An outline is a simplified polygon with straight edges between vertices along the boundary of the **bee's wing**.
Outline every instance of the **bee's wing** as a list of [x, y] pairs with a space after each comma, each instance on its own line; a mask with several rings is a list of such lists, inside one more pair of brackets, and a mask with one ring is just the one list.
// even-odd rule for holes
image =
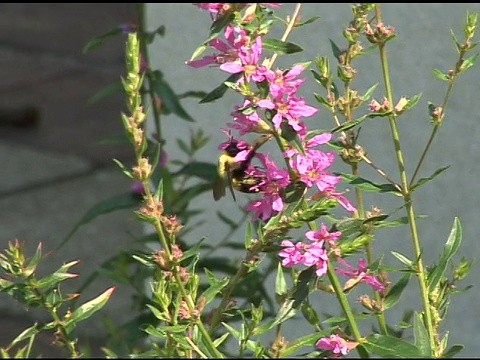
[[[234, 201], [236, 201], [235, 195], [233, 190], [232, 183], [231, 173], [232, 169], [231, 169], [228, 157], [220, 157], [218, 165], [218, 173], [215, 180], [213, 187], [213, 196], [215, 201], [217, 201], [225, 195], [225, 186], [226, 188], [225, 180], [228, 184], [233, 197]], [[226, 162], [225, 159], [228, 159]]]
[[229, 163], [228, 164], [227, 162], [226, 167], [227, 180], [230, 191], [234, 200], [235, 202], [236, 200], [236, 196], [235, 198], [234, 190], [232, 184], [232, 171], [231, 171]]
[[217, 175], [213, 186], [213, 196], [215, 201], [217, 201], [224, 196], [225, 196], [225, 182], [223, 177], [219, 175]]

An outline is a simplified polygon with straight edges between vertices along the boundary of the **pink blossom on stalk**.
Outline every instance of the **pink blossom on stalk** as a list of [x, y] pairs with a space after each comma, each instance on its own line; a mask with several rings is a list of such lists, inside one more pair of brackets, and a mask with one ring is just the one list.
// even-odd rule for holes
[[194, 3], [194, 5], [202, 9], [206, 10], [212, 14], [217, 14], [223, 10], [224, 9], [228, 9], [226, 8], [230, 7], [230, 3]]
[[213, 55], [206, 56], [198, 60], [194, 60], [186, 61], [186, 64], [194, 68], [199, 68], [210, 65], [220, 65], [231, 62], [237, 61], [239, 58], [239, 53], [242, 47], [246, 45], [250, 40], [246, 31], [237, 27], [227, 26], [224, 31], [224, 36], [227, 42], [219, 39], [214, 39], [209, 42], [209, 46], [220, 52]]
[[342, 258], [338, 258], [338, 262], [348, 268], [350, 270], [346, 270], [339, 268], [335, 268], [336, 272], [342, 275], [347, 276], [359, 282], [363, 282], [369, 284], [375, 291], [383, 292], [385, 289], [384, 285], [374, 276], [368, 275], [368, 271], [366, 263], [366, 260], [362, 258], [358, 262], [358, 268], [353, 267], [344, 260]]
[[308, 239], [312, 241], [325, 241], [331, 245], [335, 243], [336, 240], [341, 236], [341, 232], [339, 231], [330, 233], [327, 228], [324, 224], [320, 224], [320, 231], [316, 231], [316, 230], [309, 231], [305, 234]]
[[257, 36], [251, 47], [243, 46], [238, 53], [238, 59], [224, 63], [220, 67], [220, 69], [231, 74], [244, 73], [247, 81], [252, 80], [259, 83], [265, 79], [265, 75], [268, 70], [263, 66], [258, 65], [263, 49], [263, 41], [261, 36]]
[[345, 340], [336, 334], [333, 334], [329, 336], [331, 337], [327, 337], [319, 339], [316, 344], [316, 347], [322, 350], [327, 350], [332, 351], [334, 357], [340, 357], [347, 354], [350, 351], [355, 348], [359, 344], [356, 342], [349, 342]]
[[291, 96], [295, 94], [300, 86], [305, 82], [306, 78], [299, 79], [295, 79], [304, 69], [304, 65], [296, 65], [285, 74], [285, 72], [280, 70], [271, 71], [265, 75], [269, 83], [269, 90], [271, 95], [275, 98], [281, 98], [285, 94]]
[[282, 265], [286, 267], [291, 267], [300, 264], [304, 265], [308, 267], [312, 266], [316, 266], [316, 275], [319, 277], [323, 276], [327, 272], [328, 260], [328, 255], [324, 247], [324, 241], [316, 241], [310, 244], [305, 244], [301, 242], [294, 243], [289, 240], [284, 240], [280, 245], [285, 248], [277, 254], [285, 259], [282, 260]]
[[280, 251], [278, 255], [283, 258], [282, 265], [286, 267], [291, 267], [296, 265], [302, 262], [304, 257], [303, 253], [305, 244], [301, 242], [294, 243], [290, 240], [282, 240], [281, 246], [285, 248], [281, 251]]
[[276, 110], [276, 113], [272, 119], [275, 128], [279, 129], [283, 120], [286, 119], [289, 125], [297, 132], [305, 132], [305, 125], [300, 122], [300, 118], [313, 116], [318, 110], [317, 108], [307, 105], [306, 104], [303, 98], [289, 97], [286, 99], [276, 99], [273, 101], [270, 99], [263, 99], [258, 101], [257, 104], [260, 108], [271, 110]]
[[258, 183], [250, 188], [253, 190], [258, 190], [258, 192], [264, 194], [262, 199], [253, 201], [246, 206], [246, 210], [254, 212], [253, 221], [261, 217], [264, 221], [269, 219], [274, 214], [283, 210], [284, 206], [283, 200], [280, 194], [280, 190], [284, 188], [290, 184], [290, 179], [288, 171], [284, 169], [278, 168], [276, 164], [265, 155], [260, 153], [255, 155], [263, 164], [263, 169], [256, 168], [252, 168], [247, 171], [248, 174], [259, 179]]
[[321, 231], [309, 231], [304, 235], [312, 242], [309, 244], [305, 244], [301, 242], [297, 242], [296, 244], [289, 240], [282, 241], [281, 246], [285, 248], [277, 254], [283, 258], [282, 265], [286, 267], [291, 267], [300, 264], [302, 264], [307, 267], [316, 266], [316, 275], [320, 277], [326, 274], [329, 260], [328, 254], [324, 247], [325, 241], [330, 242], [335, 241], [342, 234], [339, 232], [329, 233], [326, 227], [322, 224]]

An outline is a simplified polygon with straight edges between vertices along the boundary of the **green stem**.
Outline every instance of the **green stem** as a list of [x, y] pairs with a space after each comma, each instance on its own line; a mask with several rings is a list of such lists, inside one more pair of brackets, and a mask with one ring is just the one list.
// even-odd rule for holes
[[[361, 190], [355, 187], [357, 199], [357, 210], [356, 217], [362, 218], [366, 218], [364, 206], [363, 194]], [[382, 312], [376, 314], [377, 321], [382, 334], [387, 335], [388, 333], [388, 329], [386, 323], [385, 314]], [[370, 242], [365, 245], [366, 256], [368, 264], [374, 263], [374, 256], [372, 246]], [[353, 175], [359, 176], [359, 172], [358, 163], [351, 164]], [[380, 294], [376, 291], [374, 291], [374, 296], [377, 303], [380, 304], [382, 300]]]
[[[433, 321], [429, 303], [425, 271], [421, 257], [421, 249], [411, 195], [408, 188], [408, 184], [403, 155], [401, 150], [399, 132], [395, 117], [392, 113], [388, 118], [398, 166], [403, 190], [403, 197], [405, 202], [415, 256], [417, 263], [417, 273], [424, 310], [426, 327], [429, 335], [430, 344], [432, 349], [436, 349], [435, 340], [435, 336], [433, 328]], [[380, 57], [382, 68], [387, 98], [391, 109], [393, 102], [393, 97], [389, 71], [387, 55], [385, 47], [385, 43], [380, 43], [379, 46]], [[375, 4], [376, 19], [377, 23], [382, 22], [380, 4]]]
[[231, 294], [233, 290], [239, 282], [248, 272], [248, 267], [244, 264], [247, 264], [257, 256], [261, 249], [262, 244], [260, 242], [254, 245], [252, 249], [248, 250], [247, 254], [241, 265], [234, 276], [229, 283], [223, 292], [222, 299], [220, 304], [215, 311], [212, 317], [210, 328], [210, 335], [212, 335], [214, 330], [220, 323], [222, 318], [222, 314], [226, 308], [231, 298]]
[[[461, 50], [459, 56], [454, 72], [449, 81], [449, 83], [442, 105], [441, 104], [442, 113], [441, 117], [443, 118], [445, 115], [446, 108], [454, 83], [458, 76], [458, 73], [463, 62], [463, 58], [466, 52], [467, 51]], [[417, 165], [410, 181], [410, 186], [412, 186], [424, 161], [426, 156], [435, 137], [440, 124], [435, 124], [428, 141]]]
[[331, 263], [329, 261], [328, 267], [327, 274], [335, 291], [335, 294], [338, 300], [346, 318], [349, 325], [352, 333], [356, 341], [360, 342], [362, 340], [362, 336], [349, 303], [345, 293], [344, 293], [340, 282], [333, 268]]
[[155, 83], [153, 73], [151, 69], [150, 62], [150, 57], [147, 44], [146, 46], [145, 36], [146, 32], [145, 27], [145, 23], [144, 8], [145, 4], [141, 3], [136, 4], [138, 28], [140, 36], [141, 41], [140, 42], [141, 53], [146, 64], [146, 77], [148, 84], [148, 94], [151, 100], [151, 107], [153, 110], [153, 116], [155, 131], [157, 135], [158, 140], [161, 154], [164, 141], [162, 131], [160, 114], [157, 105], [155, 101], [156, 95], [154, 89], [152, 85]]

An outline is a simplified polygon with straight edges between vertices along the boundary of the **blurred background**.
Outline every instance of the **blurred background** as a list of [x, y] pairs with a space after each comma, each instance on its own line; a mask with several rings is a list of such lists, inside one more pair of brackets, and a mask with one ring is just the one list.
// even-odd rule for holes
[[[112, 37], [100, 47], [85, 54], [81, 51], [90, 39], [135, 19], [135, 4], [0, 4], [0, 58], [2, 76], [0, 80], [0, 159], [2, 166], [0, 181], [0, 244], [3, 248], [13, 239], [25, 240], [33, 250], [41, 240], [48, 260], [44, 271], [53, 271], [65, 262], [80, 259], [81, 263], [73, 269], [85, 279], [101, 264], [119, 250], [130, 246], [133, 235], [142, 231], [130, 209], [105, 215], [83, 226], [59, 252], [54, 250], [88, 209], [105, 198], [130, 191], [131, 181], [122, 174], [111, 159], [116, 158], [127, 163], [132, 160], [131, 147], [110, 142], [111, 136], [123, 132], [119, 113], [124, 110], [124, 97], [113, 95], [92, 103], [92, 97], [124, 74], [124, 36]], [[447, 238], [455, 216], [460, 217], [465, 238], [459, 254], [470, 260], [478, 256], [480, 247], [474, 234], [480, 230], [477, 209], [479, 202], [477, 178], [480, 174], [477, 158], [480, 151], [478, 117], [480, 110], [478, 91], [480, 68], [478, 64], [459, 79], [453, 92], [445, 123], [440, 130], [421, 177], [429, 176], [440, 167], [452, 165], [450, 169], [416, 193], [417, 213], [430, 215], [420, 225], [426, 263], [435, 262]], [[426, 101], [440, 102], [447, 87], [431, 74], [434, 67], [446, 72], [453, 66], [456, 56], [450, 34], [452, 28], [461, 39], [467, 10], [480, 12], [480, 4], [384, 4], [384, 21], [396, 28], [398, 37], [388, 47], [395, 98], [423, 93], [419, 106], [401, 118], [401, 136], [407, 160], [407, 170], [412, 171], [430, 132], [427, 116]], [[210, 91], [227, 77], [215, 69], [192, 69], [183, 64], [206, 38], [211, 21], [208, 14], [189, 4], [168, 4], [146, 4], [145, 21], [150, 30], [165, 26], [165, 36], [156, 40], [150, 47], [153, 69], [160, 69], [177, 94], [192, 90]], [[197, 122], [189, 124], [173, 114], [165, 119], [166, 152], [171, 160], [180, 156], [175, 138], [188, 138], [191, 132], [202, 129], [210, 140], [197, 159], [212, 162], [218, 157], [217, 145], [225, 140], [219, 128], [224, 127], [234, 106], [239, 100], [235, 95], [228, 95], [220, 101], [204, 105], [191, 98], [182, 103]], [[343, 45], [341, 33], [352, 16], [348, 4], [304, 4], [301, 14], [304, 20], [317, 14], [320, 20], [293, 33], [290, 40], [304, 47], [304, 52], [280, 59], [279, 66], [315, 59], [319, 55], [328, 55], [334, 64], [329, 39]], [[459, 355], [467, 357], [478, 354], [478, 291], [475, 287], [467, 293], [454, 297], [445, 325], [451, 331], [450, 344], [463, 343], [467, 348]], [[237, 196], [238, 204], [225, 199], [214, 204], [209, 193], [195, 200], [194, 208], [206, 210], [200, 216], [202, 223], [185, 237], [194, 245], [203, 235], [213, 245], [225, 234], [226, 226], [218, 222], [216, 211], [234, 217], [239, 214], [238, 206], [246, 204], [247, 196]], [[397, 173], [387, 123], [369, 124], [361, 130], [370, 156], [387, 172]], [[6, 345], [39, 314], [27, 312], [3, 295], [0, 299], [0, 346]], [[410, 241], [404, 228], [381, 232], [374, 246], [377, 254], [387, 253], [386, 262], [399, 265], [389, 253], [392, 249], [410, 255]], [[356, 65], [361, 70], [356, 87], [366, 89], [380, 80], [380, 66], [376, 54], [360, 58]], [[118, 288], [104, 310], [106, 315], [128, 318], [131, 293], [129, 287], [115, 284]], [[104, 334], [103, 314], [96, 314], [90, 319], [88, 331], [93, 343]], [[113, 285], [110, 281], [100, 279], [81, 296], [84, 302]], [[321, 91], [307, 72], [308, 79], [302, 90], [311, 104], [316, 106], [311, 93]], [[405, 295], [406, 307], [418, 309], [416, 281]], [[318, 118], [323, 128], [331, 128], [331, 120], [321, 108]], [[371, 204], [391, 211], [392, 205], [382, 199], [371, 198]], [[223, 253], [226, 260], [238, 265], [241, 254]], [[58, 355], [45, 338], [43, 356]], [[475, 283], [480, 273], [476, 265], [466, 283]], [[288, 15], [293, 9], [293, 4], [285, 4], [279, 13]], [[379, 100], [384, 96], [381, 84], [373, 95]], [[317, 304], [329, 311], [334, 309], [333, 304]], [[237, 234], [239, 243], [243, 241], [243, 228]], [[292, 326], [292, 334], [301, 330]], [[343, 170], [339, 160], [337, 170]]]

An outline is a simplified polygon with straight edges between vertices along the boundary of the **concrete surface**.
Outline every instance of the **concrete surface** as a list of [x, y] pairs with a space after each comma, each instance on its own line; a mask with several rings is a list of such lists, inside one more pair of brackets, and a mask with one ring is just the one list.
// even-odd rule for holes
[[[12, 4], [0, 4], [0, 162], [2, 166], [0, 181], [0, 244], [2, 249], [11, 241], [17, 239], [25, 241], [30, 252], [42, 241], [45, 258], [39, 271], [51, 272], [66, 262], [79, 259], [80, 263], [70, 270], [80, 275], [76, 283], [63, 283], [63, 292], [74, 292], [96, 268], [119, 250], [131, 244], [133, 234], [141, 234], [142, 230], [134, 219], [132, 211], [128, 209], [105, 215], [82, 227], [60, 251], [55, 251], [57, 246], [90, 207], [109, 197], [130, 191], [131, 180], [124, 176], [111, 159], [116, 158], [128, 164], [133, 158], [130, 147], [125, 145], [103, 145], [100, 141], [123, 131], [119, 113], [124, 110], [124, 97], [112, 96], [95, 103], [89, 103], [92, 96], [124, 74], [124, 35], [109, 40], [101, 47], [86, 54], [81, 51], [89, 40], [135, 18], [134, 5], [126, 3], [108, 4]], [[35, 311], [27, 312], [5, 295], [0, 296], [0, 346], [5, 346], [35, 320], [45, 320], [45, 314]], [[93, 344], [93, 355], [100, 355], [101, 338], [105, 333], [102, 314], [89, 320], [79, 332]], [[124, 298], [131, 296], [130, 289], [119, 286], [105, 309], [105, 314], [129, 313]], [[34, 348], [34, 355], [45, 357], [63, 357], [67, 354], [50, 345], [52, 334], [43, 334]], [[81, 299], [85, 302], [115, 284], [103, 279], [83, 292]], [[27, 115], [20, 112], [26, 109], [34, 109]], [[18, 121], [24, 114], [27, 121]]]

